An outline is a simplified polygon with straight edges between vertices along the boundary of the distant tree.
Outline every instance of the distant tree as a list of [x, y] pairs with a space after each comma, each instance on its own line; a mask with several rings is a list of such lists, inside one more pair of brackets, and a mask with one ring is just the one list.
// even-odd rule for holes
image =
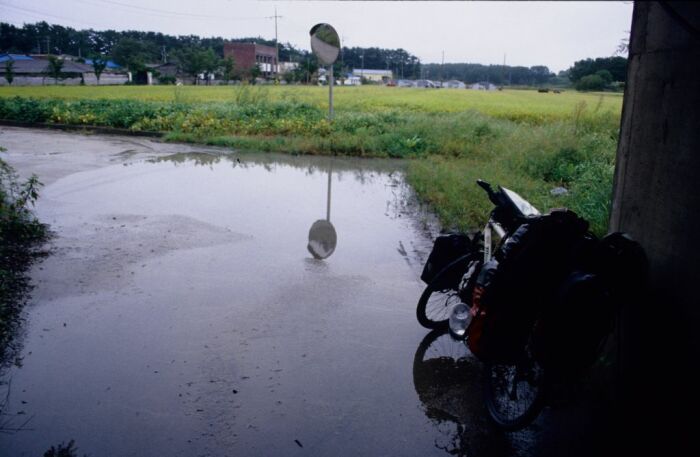
[[294, 71], [286, 71], [286, 72], [282, 74], [282, 78], [287, 84], [297, 81]]
[[599, 76], [604, 82], [606, 86], [613, 82], [613, 77], [610, 71], [604, 69], [596, 72], [595, 75]]
[[233, 57], [227, 57], [221, 61], [222, 79], [227, 85], [234, 77], [235, 67], [235, 62]]
[[202, 64], [204, 72], [207, 86], [209, 85], [212, 77], [221, 66], [221, 60], [216, 54], [213, 49], [209, 48], [202, 52]]
[[547, 66], [534, 66], [529, 68], [531, 72], [534, 84], [539, 85], [547, 83], [551, 78], [555, 76], [549, 69]]
[[575, 62], [573, 66], [568, 69], [571, 81], [575, 83], [585, 76], [592, 75], [601, 70], [606, 70], [610, 72], [613, 81], [626, 81], [627, 63], [627, 59], [623, 57], [618, 56], [614, 57], [607, 57], [592, 59], [586, 59]]
[[217, 58], [212, 49], [205, 50], [192, 46], [177, 53], [178, 66], [183, 73], [193, 77], [195, 86], [198, 83], [199, 75], [203, 73], [208, 73], [211, 69], [212, 73], [216, 68]]
[[597, 73], [592, 75], [588, 75], [583, 77], [576, 83], [575, 88], [580, 91], [599, 91], [605, 89], [605, 81]]
[[154, 61], [158, 59], [157, 51], [153, 45], [149, 43], [130, 38], [123, 38], [116, 43], [112, 50], [112, 55], [115, 62], [133, 72], [137, 72], [144, 71], [146, 63]]
[[262, 71], [261, 70], [257, 64], [255, 64], [249, 69], [250, 83], [255, 84], [257, 78], [258, 78], [262, 75]]
[[6, 61], [5, 66], [4, 76], [8, 83], [8, 85], [11, 85], [14, 79], [14, 62], [13, 60], [10, 60]]
[[107, 65], [107, 58], [99, 54], [92, 57], [92, 65], [97, 81], [98, 86], [99, 84], [101, 75], [104, 71]]
[[62, 71], [64, 63], [63, 60], [53, 55], [49, 55], [48, 58], [47, 74], [54, 79], [56, 85], [58, 84], [58, 80], [63, 78], [63, 73]]
[[302, 82], [303, 83], [307, 83], [311, 82], [313, 75], [317, 72], [319, 67], [317, 61], [314, 59], [310, 58], [300, 63], [298, 67], [292, 71], [293, 76], [293, 80]]

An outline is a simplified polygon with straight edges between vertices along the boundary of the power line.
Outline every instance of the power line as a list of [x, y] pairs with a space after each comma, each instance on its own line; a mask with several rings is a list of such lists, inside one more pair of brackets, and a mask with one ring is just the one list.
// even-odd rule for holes
[[42, 12], [28, 8], [21, 7], [11, 4], [4, 3], [0, 2], [0, 5], [17, 10], [26, 14], [29, 14], [42, 20], [47, 17], [70, 22], [86, 27], [91, 27], [87, 24], [77, 20], [55, 15]]
[[139, 6], [112, 0], [94, 0], [103, 3], [128, 8], [129, 8], [143, 12], [153, 13], [161, 15], [168, 15], [189, 18], [196, 18], [211, 19], [231, 21], [267, 19], [264, 17], [228, 17], [217, 15], [212, 15], [180, 12], [146, 7]]

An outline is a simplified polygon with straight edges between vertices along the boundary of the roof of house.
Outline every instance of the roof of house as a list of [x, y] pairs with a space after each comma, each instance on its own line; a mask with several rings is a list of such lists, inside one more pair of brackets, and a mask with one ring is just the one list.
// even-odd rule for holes
[[391, 76], [393, 71], [389, 70], [367, 69], [366, 69], [353, 69], [353, 74], [374, 75], [387, 76]]
[[0, 63], [6, 62], [7, 61], [11, 61], [32, 60], [32, 57], [26, 55], [18, 54], [0, 54]]
[[[48, 64], [48, 59], [43, 56], [32, 56], [9, 54], [2, 54], [0, 58], [4, 57], [4, 59], [0, 60], [0, 63], [10, 61], [14, 61], [13, 71], [16, 73], [27, 73], [42, 74], [47, 72]], [[87, 73], [93, 71], [92, 67], [87, 65], [67, 60], [63, 60], [62, 73]]]
[[[106, 64], [106, 68], [109, 69], [121, 69], [122, 67], [115, 62], [111, 60], [107, 60]], [[85, 64], [87, 65], [91, 65], [93, 64], [93, 60], [91, 59], [85, 59]]]
[[257, 43], [253, 42], [249, 43], [241, 42], [226, 42], [224, 45], [225, 48], [234, 49], [243, 49], [253, 47], [255, 48], [255, 52], [271, 54], [277, 52], [275, 47]]

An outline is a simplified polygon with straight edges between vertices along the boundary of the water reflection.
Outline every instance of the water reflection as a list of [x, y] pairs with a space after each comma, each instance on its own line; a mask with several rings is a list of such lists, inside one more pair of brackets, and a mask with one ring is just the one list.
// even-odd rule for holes
[[334, 252], [337, 244], [337, 233], [334, 226], [330, 221], [331, 199], [332, 167], [330, 165], [328, 170], [327, 191], [326, 219], [321, 219], [314, 222], [309, 231], [307, 249], [312, 254], [315, 259], [326, 259]]
[[[211, 150], [182, 152], [152, 158], [147, 161], [153, 163], [171, 162], [175, 164], [190, 164], [212, 168], [219, 163], [230, 163], [232, 167], [247, 169], [258, 165], [269, 172], [275, 172], [279, 166], [287, 166], [304, 169], [307, 176], [313, 176], [320, 172], [327, 174], [327, 186], [326, 217], [315, 221], [309, 230], [307, 249], [315, 259], [325, 259], [334, 253], [337, 245], [337, 231], [330, 218], [331, 209], [332, 179], [343, 182], [344, 174], [351, 173], [352, 178], [361, 185], [371, 184], [379, 179], [385, 182], [384, 186], [388, 188], [391, 198], [386, 200], [385, 215], [392, 219], [398, 219], [405, 215], [417, 213], [417, 203], [412, 193], [403, 180], [403, 176], [400, 170], [403, 166], [402, 161], [375, 159], [371, 161], [348, 157], [333, 157], [326, 167], [321, 166], [318, 157], [236, 152]], [[419, 220], [425, 225], [425, 216]], [[407, 259], [405, 253], [399, 252]]]
[[413, 372], [414, 387], [424, 409], [425, 415], [434, 423], [440, 435], [435, 438], [434, 446], [452, 455], [464, 456], [471, 455], [512, 455], [513, 451], [508, 439], [488, 422], [487, 413], [482, 401], [481, 365], [462, 342], [456, 341], [445, 331], [433, 330], [423, 339], [417, 349], [414, 357]]
[[[328, 170], [327, 162], [322, 162], [320, 157], [314, 156], [253, 152], [233, 151], [224, 149], [208, 148], [207, 150], [180, 152], [165, 155], [153, 156], [146, 161], [150, 163], [160, 163], [169, 162], [177, 164], [193, 164], [197, 166], [206, 166], [228, 162], [234, 167], [248, 168], [252, 166], [260, 166], [269, 171], [274, 171], [279, 167], [290, 167], [304, 170], [307, 175], [312, 176], [318, 172], [325, 174]], [[336, 157], [331, 158], [334, 177], [338, 181], [343, 181], [345, 173], [350, 173], [353, 178], [361, 184], [373, 183], [378, 178], [384, 179], [387, 175], [392, 181], [391, 186], [399, 187], [403, 180], [402, 172], [406, 162], [395, 159], [367, 159], [352, 157]], [[134, 163], [139, 163], [138, 158]]]

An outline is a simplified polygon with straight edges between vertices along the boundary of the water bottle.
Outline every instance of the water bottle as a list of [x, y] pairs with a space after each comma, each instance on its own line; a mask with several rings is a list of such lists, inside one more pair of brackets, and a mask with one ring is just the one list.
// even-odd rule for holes
[[468, 306], [463, 303], [459, 303], [452, 308], [449, 319], [449, 330], [453, 337], [460, 339], [464, 339], [466, 335], [466, 330], [470, 320], [471, 315]]

